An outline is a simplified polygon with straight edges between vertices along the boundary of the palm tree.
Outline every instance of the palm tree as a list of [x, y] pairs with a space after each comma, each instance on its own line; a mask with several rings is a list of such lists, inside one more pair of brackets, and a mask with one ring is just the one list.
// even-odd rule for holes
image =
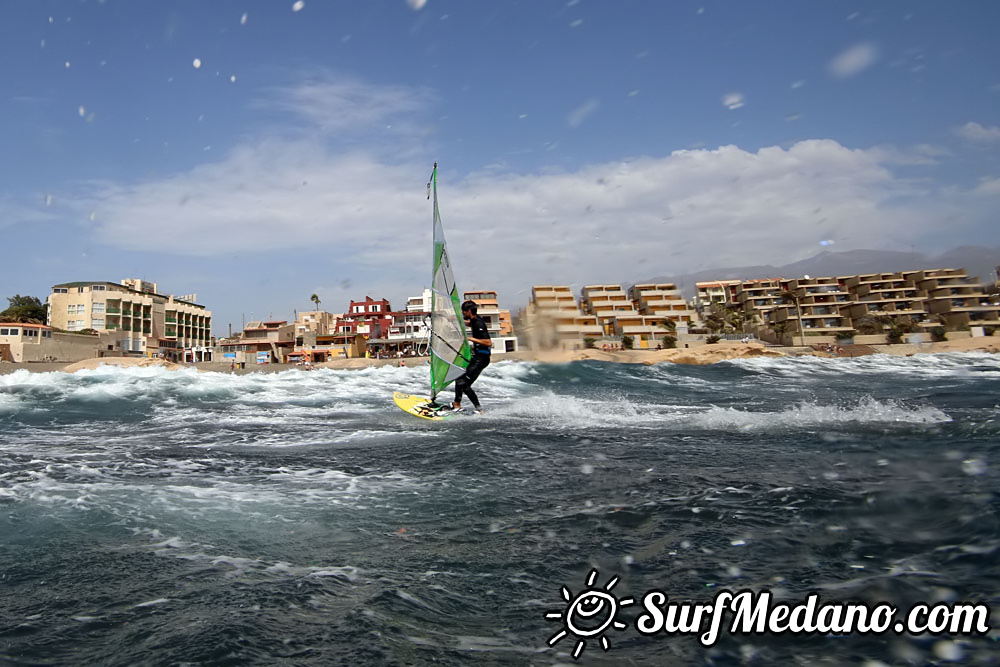
[[887, 342], [891, 344], [897, 344], [901, 342], [904, 334], [912, 332], [913, 328], [913, 323], [908, 319], [885, 315], [876, 318], [883, 328], [887, 333]]
[[320, 303], [320, 299], [317, 294], [314, 293], [308, 298], [314, 303], [316, 310], [319, 310]]
[[775, 334], [778, 343], [783, 344], [783, 339], [785, 334], [787, 330], [788, 323], [787, 321], [775, 322], [771, 327]]
[[705, 327], [712, 333], [720, 332], [724, 331], [726, 324], [725, 316], [726, 312], [724, 305], [719, 303], [712, 303], [709, 309], [709, 313], [704, 320]]
[[676, 345], [676, 337], [677, 321], [670, 319], [665, 319], [659, 324], [668, 332], [661, 342], [668, 348], [675, 347]]
[[798, 296], [793, 291], [784, 291], [781, 295], [782, 303], [794, 303], [798, 323], [798, 327], [800, 335], [800, 345], [805, 345], [804, 330], [802, 322], [801, 313]]

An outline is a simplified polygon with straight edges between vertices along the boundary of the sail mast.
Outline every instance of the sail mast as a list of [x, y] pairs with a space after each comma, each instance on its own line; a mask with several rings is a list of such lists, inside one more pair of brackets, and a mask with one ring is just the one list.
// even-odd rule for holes
[[430, 348], [429, 353], [431, 358], [430, 389], [431, 404], [435, 402], [437, 391], [434, 378], [434, 359], [435, 323], [435, 302], [438, 298], [434, 288], [438, 270], [438, 252], [437, 233], [439, 225], [439, 215], [437, 191], [437, 163], [435, 160], [430, 179], [428, 183], [428, 197], [430, 198], [433, 189], [432, 225], [432, 275], [430, 333]]
[[447, 250], [439, 211], [436, 185], [437, 167], [436, 161], [428, 185], [428, 196], [433, 195], [433, 268], [431, 296], [430, 369], [431, 397], [432, 403], [441, 390], [463, 374], [469, 363], [471, 353], [464, 324], [461, 315], [460, 301]]

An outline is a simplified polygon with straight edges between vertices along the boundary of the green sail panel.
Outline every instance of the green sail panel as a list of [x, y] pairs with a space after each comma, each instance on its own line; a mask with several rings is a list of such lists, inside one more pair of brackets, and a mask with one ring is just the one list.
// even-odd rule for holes
[[461, 302], [454, 278], [445, 240], [443, 228], [439, 212], [436, 184], [436, 163], [431, 179], [433, 190], [433, 271], [431, 290], [431, 312], [430, 361], [431, 399], [435, 398], [437, 394], [463, 374], [469, 363], [471, 352], [464, 323], [461, 314]]

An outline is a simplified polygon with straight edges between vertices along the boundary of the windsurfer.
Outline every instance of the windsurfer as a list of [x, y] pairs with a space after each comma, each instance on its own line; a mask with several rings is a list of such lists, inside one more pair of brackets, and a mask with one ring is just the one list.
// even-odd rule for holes
[[482, 371], [489, 365], [491, 358], [492, 341], [486, 324], [483, 318], [478, 315], [478, 306], [473, 300], [467, 300], [462, 304], [461, 309], [463, 317], [470, 333], [468, 339], [472, 346], [471, 360], [463, 375], [455, 380], [455, 400], [452, 405], [452, 409], [460, 410], [463, 392], [470, 399], [477, 413], [482, 412], [479, 400], [472, 386]]

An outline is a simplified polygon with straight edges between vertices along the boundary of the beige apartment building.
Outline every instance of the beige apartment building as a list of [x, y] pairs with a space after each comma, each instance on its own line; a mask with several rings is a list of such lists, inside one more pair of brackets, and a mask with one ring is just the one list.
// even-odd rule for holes
[[[633, 338], [633, 346], [637, 348], [650, 348], [660, 344], [665, 337], [672, 334], [685, 334], [696, 319], [696, 315], [684, 299], [680, 291], [671, 283], [633, 285], [627, 292], [620, 284], [588, 285], [582, 288], [580, 303], [584, 312], [596, 317], [604, 336], [619, 338], [627, 336]], [[665, 324], [666, 319], [673, 321], [676, 327], [672, 332]]]
[[736, 296], [738, 287], [742, 284], [740, 280], [722, 280], [720, 281], [710, 281], [698, 282], [695, 284], [696, 292], [696, 301], [700, 307], [706, 307], [714, 303], [726, 304], [737, 302]]
[[120, 284], [108, 282], [73, 282], [54, 285], [47, 301], [48, 325], [71, 332], [86, 330], [114, 333], [114, 348], [125, 355], [159, 357], [177, 361], [207, 361], [212, 359], [211, 312], [194, 302], [195, 296], [177, 297], [158, 293], [157, 284], [137, 279], [125, 279]]
[[604, 335], [609, 336], [621, 335], [616, 333], [616, 321], [620, 318], [629, 320], [634, 323], [637, 318], [641, 321], [641, 317], [634, 304], [620, 284], [609, 284], [605, 285], [587, 285], [581, 289], [580, 306], [583, 312], [596, 318]]
[[[923, 334], [941, 325], [952, 331], [971, 330], [975, 327], [1000, 327], [1000, 304], [997, 296], [986, 294], [986, 287], [975, 278], [970, 278], [964, 269], [931, 269], [915, 271], [889, 272], [832, 277], [787, 279], [779, 278], [741, 282], [736, 291], [736, 301], [745, 312], [754, 315], [758, 336], [772, 337], [774, 324], [780, 325], [784, 332], [783, 342], [817, 343], [834, 341], [839, 334], [856, 331], [862, 318], [877, 319], [887, 317], [911, 323]], [[794, 296], [791, 302], [785, 301], [786, 292]]]
[[324, 336], [334, 332], [338, 315], [324, 311], [305, 311], [298, 314], [294, 324], [295, 336], [300, 337], [310, 333], [319, 336]]
[[978, 278], [970, 278], [964, 269], [939, 269], [903, 272], [903, 277], [912, 279], [918, 291], [925, 295], [925, 310], [935, 320], [941, 321], [950, 328], [970, 328], [974, 326], [1000, 326], [1000, 306], [996, 295], [987, 295], [985, 285], [979, 282]]
[[697, 325], [698, 321], [697, 313], [685, 300], [681, 291], [675, 283], [640, 283], [632, 286], [629, 290], [628, 294], [639, 313], [645, 316], [653, 316], [674, 321], [678, 330]]
[[783, 295], [787, 290], [789, 281], [779, 278], [771, 278], [742, 281], [736, 285], [732, 302], [738, 305], [744, 313], [751, 316], [753, 322], [758, 325], [769, 325], [775, 309], [783, 303]]
[[849, 312], [849, 304], [853, 299], [839, 279], [830, 277], [821, 278], [798, 278], [787, 281], [785, 292], [792, 294], [791, 304], [785, 300], [774, 306], [769, 319], [775, 324], [785, 324], [785, 332], [803, 341], [805, 335], [818, 336], [832, 336], [853, 330], [852, 322]]
[[843, 282], [855, 299], [847, 308], [852, 321], [856, 323], [863, 318], [876, 318], [884, 316], [909, 318], [924, 328], [932, 328], [938, 324], [929, 320], [925, 305], [924, 293], [918, 289], [912, 275], [905, 277], [902, 272], [866, 274], [846, 277]]
[[579, 307], [570, 287], [562, 285], [538, 285], [533, 287], [529, 304], [522, 313], [518, 329], [521, 338], [532, 348], [550, 348], [579, 349], [584, 346], [584, 339], [589, 338], [597, 339], [603, 336], [604, 332], [597, 320], [596, 316], [583, 313]]
[[254, 321], [248, 322], [238, 337], [225, 340], [220, 343], [223, 354], [223, 360], [245, 365], [280, 363], [285, 363], [289, 355], [293, 352], [295, 344], [295, 325], [282, 320], [280, 321]]

